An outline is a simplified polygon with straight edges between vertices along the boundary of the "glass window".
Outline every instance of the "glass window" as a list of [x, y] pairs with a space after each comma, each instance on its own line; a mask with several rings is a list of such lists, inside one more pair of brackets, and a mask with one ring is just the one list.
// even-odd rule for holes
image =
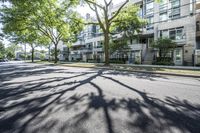
[[146, 3], [152, 2], [154, 0], [146, 0]]
[[183, 39], [183, 29], [177, 29], [176, 34], [176, 40], [180, 40]]
[[168, 3], [168, 0], [160, 0], [160, 4], [163, 4], [161, 5], [166, 4]]
[[148, 22], [147, 26], [147, 30], [152, 29], [153, 29], [153, 26], [154, 20], [153, 16], [149, 16], [148, 18], [147, 16], [147, 24]]
[[165, 13], [161, 13], [160, 16], [160, 21], [164, 21], [168, 19], [168, 15], [167, 12]]
[[180, 17], [180, 8], [179, 7], [177, 8], [173, 8], [170, 10], [169, 11], [169, 17], [172, 18], [176, 18]]
[[146, 14], [152, 14], [153, 12], [154, 7], [154, 3], [152, 2], [147, 4], [146, 5]]
[[176, 57], [176, 61], [181, 61], [181, 50], [177, 49], [175, 52], [176, 56], [174, 57]]
[[180, 0], [170, 0], [169, 5], [170, 9], [171, 8], [179, 7], [180, 5]]
[[147, 20], [148, 24], [152, 24], [153, 22], [153, 16], [149, 16], [151, 17], [147, 17]]
[[170, 30], [169, 33], [169, 38], [173, 40], [177, 39], [176, 38], [176, 31], [174, 30]]
[[200, 22], [198, 20], [196, 23], [196, 31], [200, 31]]
[[164, 38], [168, 38], [169, 37], [168, 30], [164, 30], [160, 32], [160, 37]]

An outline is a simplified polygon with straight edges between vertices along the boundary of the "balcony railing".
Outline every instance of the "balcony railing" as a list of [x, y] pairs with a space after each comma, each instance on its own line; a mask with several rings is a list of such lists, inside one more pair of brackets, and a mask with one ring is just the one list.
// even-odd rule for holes
[[81, 54], [85, 53], [92, 52], [92, 48], [80, 48], [82, 49], [74, 50], [72, 50], [71, 49], [70, 54]]
[[146, 46], [146, 44], [132, 44], [128, 46], [132, 49], [130, 50], [143, 50]]

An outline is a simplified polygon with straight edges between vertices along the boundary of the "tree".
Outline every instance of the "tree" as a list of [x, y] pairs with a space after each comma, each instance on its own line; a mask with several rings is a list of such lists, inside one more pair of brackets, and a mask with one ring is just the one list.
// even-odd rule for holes
[[[111, 16], [110, 9], [111, 5], [112, 7], [112, 1], [114, 0], [108, 0], [110, 1], [105, 0], [101, 3], [95, 0], [83, 0], [87, 3], [91, 10], [92, 10], [95, 12], [96, 16], [98, 22], [93, 24], [98, 24], [102, 30], [104, 35], [104, 43], [105, 61], [105, 65], [109, 65], [109, 45], [110, 37], [112, 29], [116, 29], [117, 27], [121, 27], [121, 29], [125, 30], [129, 29], [129, 25], [130, 23], [135, 24], [137, 24], [138, 20], [137, 14], [137, 10], [136, 6], [129, 6], [126, 8], [124, 9], [124, 7], [126, 6], [129, 1], [130, 0], [125, 0], [125, 1]], [[131, 10], [133, 14], [131, 14], [130, 10], [131, 8]], [[134, 26], [137, 27], [137, 25]], [[124, 10], [123, 12], [123, 8]], [[126, 25], [123, 25], [124, 24]], [[135, 32], [135, 29], [134, 30]]]
[[139, 34], [140, 32], [141, 34], [141, 29], [146, 23], [146, 21], [138, 16], [139, 7], [135, 5], [126, 5], [128, 6], [124, 7], [115, 19], [111, 26], [111, 34], [119, 33], [121, 34], [121, 38], [113, 39], [111, 39], [110, 48], [110, 52], [113, 53], [116, 51], [120, 51], [123, 52], [125, 48], [129, 48], [128, 45], [128, 41], [134, 38], [137, 38]]
[[5, 48], [4, 44], [0, 41], [0, 58], [4, 58], [5, 56]]
[[15, 53], [17, 49], [18, 51], [19, 47], [17, 44], [11, 43], [11, 45], [10, 43], [6, 49], [6, 57], [9, 59], [15, 58]]
[[[31, 1], [33, 0], [19, 1], [13, 0], [11, 1], [12, 5], [11, 7], [7, 7], [2, 10], [3, 12], [3, 18], [2, 16], [4, 27], [4, 33], [11, 33], [14, 31], [25, 31], [28, 33], [25, 35], [31, 35], [31, 32], [36, 32], [38, 35], [49, 38], [49, 44], [53, 44], [55, 48], [55, 63], [57, 63], [58, 59], [57, 60], [58, 53], [57, 55], [58, 44], [62, 41], [68, 42], [73, 41], [71, 37], [76, 35], [82, 28], [82, 20], [79, 16], [72, 8], [78, 4], [78, 0], [65, 0], [61, 1], [57, 0], [37, 0]], [[12, 35], [14, 34], [9, 34]]]
[[175, 49], [176, 45], [177, 46], [175, 42], [168, 38], [159, 38], [159, 39], [153, 42], [152, 47], [157, 48], [159, 51], [159, 56], [164, 62], [169, 52]]
[[[97, 21], [98, 19], [98, 23], [103, 32], [104, 36], [104, 44], [105, 60], [105, 65], [109, 65], [109, 44], [110, 38], [109, 33], [110, 35], [110, 31], [111, 23], [112, 25], [114, 19], [115, 19], [122, 9], [129, 1], [130, 0], [126, 0], [116, 12], [110, 17], [109, 10], [109, 8], [112, 4], [112, 0], [111, 0], [108, 2], [105, 0], [104, 0], [104, 4], [102, 4], [94, 0], [85, 0], [85, 2], [89, 5], [90, 9], [94, 11], [96, 15]], [[104, 15], [102, 16], [101, 17], [101, 12]]]

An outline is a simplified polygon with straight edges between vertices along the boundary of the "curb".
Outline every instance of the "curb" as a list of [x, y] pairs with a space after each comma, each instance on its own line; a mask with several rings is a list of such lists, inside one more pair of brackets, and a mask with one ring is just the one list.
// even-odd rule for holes
[[173, 76], [188, 77], [196, 78], [200, 78], [200, 75], [196, 75], [182, 74], [169, 73], [159, 72], [144, 71], [140, 70], [130, 70], [117, 68], [107, 67], [101, 66], [103, 67], [99, 66], [78, 66], [74, 65], [58, 64], [46, 64], [49, 65], [53, 66], [51, 65], [58, 66], [71, 67], [86, 68], [102, 69], [113, 70], [122, 71], [133, 72], [142, 73], [153, 74], [166, 75]]

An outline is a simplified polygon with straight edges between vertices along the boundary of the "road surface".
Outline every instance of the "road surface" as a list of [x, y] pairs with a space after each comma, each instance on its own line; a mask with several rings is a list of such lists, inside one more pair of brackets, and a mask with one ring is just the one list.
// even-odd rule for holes
[[122, 72], [112, 70], [83, 68], [76, 68], [42, 65], [21, 62], [19, 63], [13, 62], [11, 63], [4, 63], [0, 64], [0, 133], [88, 133], [200, 133], [200, 79], [196, 78], [154, 75], [138, 73]]

